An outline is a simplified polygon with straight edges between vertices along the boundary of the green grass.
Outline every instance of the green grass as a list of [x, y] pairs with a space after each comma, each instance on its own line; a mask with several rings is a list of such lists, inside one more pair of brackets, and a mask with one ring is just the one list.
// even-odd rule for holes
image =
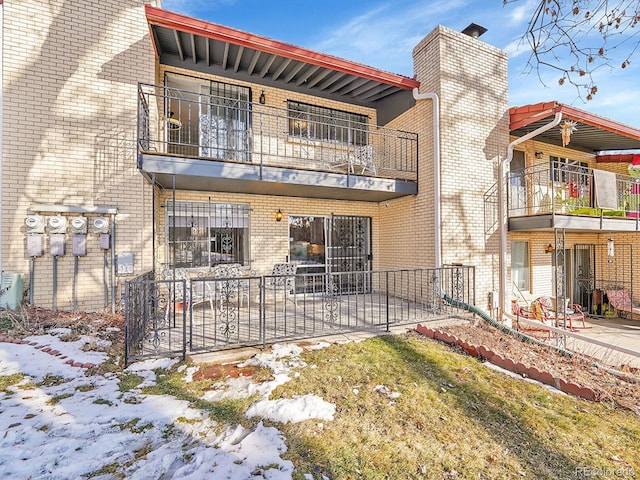
[[119, 390], [122, 392], [128, 392], [136, 387], [143, 382], [143, 378], [138, 375], [130, 373], [125, 374], [121, 374], [119, 377]]
[[216, 381], [207, 380], [195, 382], [185, 383], [183, 373], [177, 372], [177, 365], [172, 369], [162, 376], [158, 376], [156, 385], [144, 388], [143, 393], [147, 394], [170, 395], [178, 399], [188, 401], [191, 407], [206, 411], [211, 419], [223, 424], [241, 424], [248, 428], [254, 426], [258, 420], [245, 418], [245, 414], [250, 405], [256, 401], [256, 397], [237, 399], [229, 399], [213, 402], [206, 401], [201, 398], [211, 384]]
[[53, 397], [47, 401], [47, 404], [51, 405], [55, 405], [59, 403], [61, 400], [72, 397], [74, 395], [71, 393], [63, 393], [65, 394], [58, 395]]
[[20, 373], [15, 374], [0, 376], [0, 391], [4, 392], [8, 394], [11, 393], [7, 389], [9, 386], [16, 385], [24, 379], [24, 375]]
[[39, 387], [49, 387], [61, 385], [67, 381], [64, 377], [60, 376], [47, 374], [43, 379], [41, 382], [37, 383], [38, 388]]
[[[272, 398], [313, 393], [336, 405], [337, 412], [332, 422], [311, 421], [278, 426], [286, 436], [289, 449], [286, 455], [296, 466], [295, 479], [302, 479], [304, 473], [325, 474], [330, 478], [351, 479], [451, 478], [550, 479], [586, 478], [581, 472], [589, 471], [592, 478], [608, 478], [613, 470], [621, 478], [636, 478], [632, 466], [640, 465], [640, 421], [634, 413], [603, 403], [598, 404], [551, 392], [540, 386], [514, 379], [485, 367], [475, 359], [454, 352], [430, 340], [384, 336], [365, 341], [305, 353], [302, 359], [318, 368], [301, 368], [299, 377], [277, 389]], [[393, 400], [373, 390], [381, 384], [401, 395]]]

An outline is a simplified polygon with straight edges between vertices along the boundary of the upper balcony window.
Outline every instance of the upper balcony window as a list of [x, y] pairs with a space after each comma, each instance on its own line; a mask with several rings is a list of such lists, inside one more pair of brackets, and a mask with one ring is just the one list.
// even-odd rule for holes
[[367, 145], [368, 116], [364, 115], [292, 101], [287, 101], [288, 125], [288, 134], [291, 136], [312, 139], [322, 141], [355, 145]]
[[566, 183], [573, 182], [582, 185], [588, 185], [590, 174], [587, 162], [582, 162], [565, 158], [561, 158], [554, 156], [550, 156], [550, 180], [557, 182], [562, 182]]
[[167, 134], [168, 152], [174, 154], [243, 161], [250, 161], [250, 139], [251, 115], [250, 88], [172, 73], [167, 73], [165, 79], [166, 86], [164, 108], [164, 116], [169, 126]]
[[201, 86], [199, 129], [201, 150], [200, 156], [204, 157], [250, 161], [249, 157], [250, 153], [249, 142], [250, 115], [249, 88], [216, 82], [211, 82]]

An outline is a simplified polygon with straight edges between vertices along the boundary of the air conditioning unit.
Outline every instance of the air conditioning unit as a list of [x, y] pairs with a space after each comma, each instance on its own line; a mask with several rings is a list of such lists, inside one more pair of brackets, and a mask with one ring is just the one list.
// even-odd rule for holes
[[88, 218], [81, 216], [71, 218], [71, 227], [72, 233], [77, 234], [86, 234], [88, 225], [87, 219]]
[[93, 232], [96, 233], [109, 233], [109, 219], [106, 217], [95, 217], [93, 220], [92, 224]]
[[66, 233], [67, 227], [67, 218], [58, 214], [57, 216], [53, 216], [48, 218], [49, 233], [52, 234], [61, 234]]
[[19, 273], [2, 273], [0, 280], [0, 308], [15, 310], [21, 305], [24, 292], [24, 281], [23, 274]]
[[32, 215], [28, 215], [25, 219], [26, 233], [44, 233], [45, 227], [45, 219], [43, 216], [36, 214]]

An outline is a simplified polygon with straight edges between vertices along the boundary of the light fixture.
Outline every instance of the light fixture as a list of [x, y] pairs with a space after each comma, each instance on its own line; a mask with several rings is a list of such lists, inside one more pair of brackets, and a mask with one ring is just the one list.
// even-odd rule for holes
[[266, 102], [266, 98], [264, 90], [262, 90], [260, 95], [259, 98], [259, 103], [261, 104], [265, 104]]
[[167, 125], [169, 130], [179, 130], [182, 126], [182, 124], [180, 120], [176, 118], [174, 118], [174, 113], [173, 111], [169, 113], [169, 117], [167, 120]]
[[552, 253], [554, 251], [554, 247], [550, 244], [545, 248], [545, 252], [548, 254]]
[[543, 157], [543, 152], [541, 151], [535, 151], [535, 155], [534, 153], [536, 159], [542, 159]]
[[283, 214], [279, 208], [275, 215], [275, 218], [277, 222], [281, 222], [283, 218]]
[[613, 238], [608, 238], [607, 241], [607, 256], [613, 258], [615, 255], [615, 251], [614, 242]]

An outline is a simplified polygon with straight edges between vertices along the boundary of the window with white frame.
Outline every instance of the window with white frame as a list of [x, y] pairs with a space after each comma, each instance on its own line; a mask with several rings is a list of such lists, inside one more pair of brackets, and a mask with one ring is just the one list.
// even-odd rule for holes
[[550, 179], [557, 182], [573, 182], [582, 185], [588, 185], [590, 174], [587, 162], [582, 162], [566, 158], [562, 158], [554, 156], [549, 156], [550, 168]]
[[165, 206], [166, 214], [167, 264], [173, 267], [206, 267], [222, 263], [238, 263], [244, 265], [249, 263], [249, 243], [250, 207], [246, 204], [176, 201], [167, 200]]
[[317, 140], [355, 145], [368, 145], [368, 117], [364, 115], [288, 100], [287, 104], [288, 118], [288, 132], [289, 136], [308, 138]]
[[529, 250], [529, 245], [527, 241], [511, 241], [511, 274], [514, 287], [521, 291], [530, 290], [530, 273]]

